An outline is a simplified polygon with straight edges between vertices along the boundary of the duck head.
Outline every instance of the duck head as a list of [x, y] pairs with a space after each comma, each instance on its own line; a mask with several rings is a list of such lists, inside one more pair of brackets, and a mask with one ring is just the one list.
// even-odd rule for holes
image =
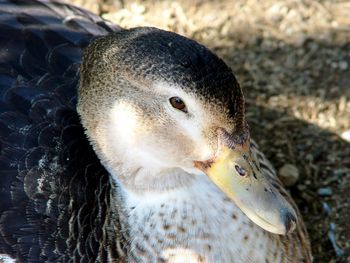
[[249, 131], [244, 114], [244, 100], [242, 91], [231, 70], [224, 62], [202, 45], [179, 35], [153, 28], [136, 28], [130, 30], [126, 30], [97, 39], [85, 50], [81, 67], [78, 106], [78, 112], [89, 139], [101, 161], [115, 180], [129, 190], [139, 194], [151, 191], [166, 191], [194, 183], [197, 176], [207, 176], [254, 222], [268, 231], [279, 234], [287, 234], [293, 230], [296, 222], [296, 214], [292, 207], [280, 193], [271, 184], [261, 171], [256, 156], [251, 152]]

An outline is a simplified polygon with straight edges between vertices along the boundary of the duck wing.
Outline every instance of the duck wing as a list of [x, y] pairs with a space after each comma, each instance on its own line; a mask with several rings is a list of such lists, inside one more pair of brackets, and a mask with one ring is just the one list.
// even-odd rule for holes
[[113, 244], [108, 244], [109, 237], [103, 227], [106, 223], [108, 210], [110, 186], [107, 173], [101, 165], [86, 139], [76, 111], [76, 100], [78, 80], [78, 70], [83, 48], [89, 44], [94, 38], [121, 29], [84, 10], [60, 2], [28, 0], [0, 0], [0, 255], [5, 254], [19, 262], [68, 262], [78, 260], [82, 262], [107, 261], [107, 257], [117, 259], [118, 255], [110, 253], [117, 251]]

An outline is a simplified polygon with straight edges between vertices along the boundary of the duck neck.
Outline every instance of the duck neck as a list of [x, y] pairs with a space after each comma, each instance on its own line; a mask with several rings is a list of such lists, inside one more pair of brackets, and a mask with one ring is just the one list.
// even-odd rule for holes
[[[191, 184], [162, 191], [149, 191], [135, 192], [125, 187], [119, 182], [110, 177], [115, 185], [112, 204], [119, 217], [120, 227], [124, 240], [128, 240], [124, 247], [127, 261], [134, 262], [201, 262], [233, 262], [235, 253], [238, 252], [239, 247], [233, 245], [243, 240], [243, 232], [238, 229], [250, 226], [255, 231], [263, 231], [257, 227], [249, 223], [249, 219], [212, 183], [208, 177], [199, 175], [194, 178]], [[223, 239], [227, 241], [228, 246], [222, 244]], [[222, 251], [223, 256], [217, 251]]]

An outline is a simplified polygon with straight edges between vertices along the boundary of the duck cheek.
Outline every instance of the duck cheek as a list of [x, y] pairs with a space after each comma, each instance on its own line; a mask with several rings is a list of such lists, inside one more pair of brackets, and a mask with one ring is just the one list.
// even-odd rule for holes
[[196, 146], [192, 140], [181, 133], [174, 133], [174, 131], [168, 131], [166, 140], [162, 141], [158, 141], [158, 148], [166, 151], [167, 157], [170, 163], [177, 166], [181, 165], [182, 166], [187, 162], [192, 165], [191, 159], [192, 161], [193, 154], [197, 154], [194, 150]]

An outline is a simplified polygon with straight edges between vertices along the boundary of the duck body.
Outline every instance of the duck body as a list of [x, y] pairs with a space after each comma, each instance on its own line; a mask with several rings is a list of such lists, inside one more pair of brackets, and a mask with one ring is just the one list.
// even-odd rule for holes
[[[278, 235], [267, 232], [255, 224], [215, 185], [205, 175], [193, 176], [175, 175], [186, 180], [184, 184], [176, 188], [169, 187], [167, 191], [130, 191], [122, 179], [115, 177], [109, 166], [99, 160], [101, 156], [99, 149], [92, 148], [86, 137], [76, 109], [79, 80], [79, 68], [83, 51], [95, 38], [109, 34], [117, 34], [123, 30], [84, 10], [60, 2], [22, 1], [1, 0], [0, 5], [0, 141], [1, 145], [0, 166], [0, 253], [22, 262], [239, 262], [311, 262], [312, 258], [306, 232], [299, 214], [296, 230], [288, 235]], [[253, 141], [251, 146], [261, 165], [264, 175], [298, 211], [276, 176], [274, 170]]]

